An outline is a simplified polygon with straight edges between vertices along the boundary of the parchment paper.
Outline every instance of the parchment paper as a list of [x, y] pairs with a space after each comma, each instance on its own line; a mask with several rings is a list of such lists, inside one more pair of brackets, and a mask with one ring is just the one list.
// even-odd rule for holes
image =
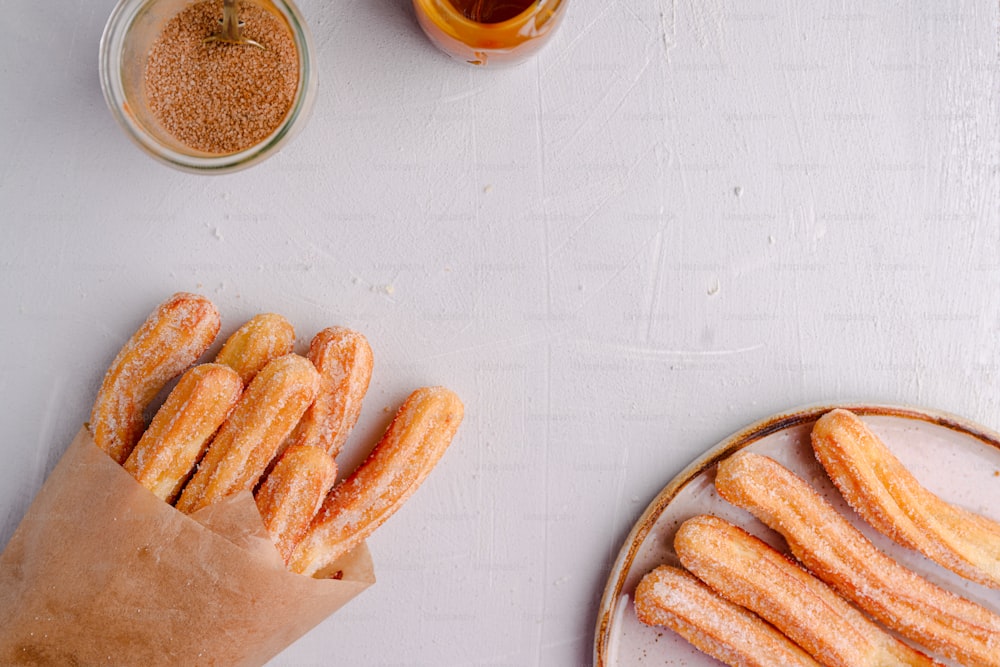
[[375, 582], [373, 566], [365, 544], [338, 563], [342, 579], [317, 580], [286, 571], [265, 530], [250, 493], [239, 494], [187, 517], [151, 494], [95, 445], [84, 427], [49, 476], [0, 558], [0, 665], [103, 665], [152, 667], [158, 665], [261, 665]]

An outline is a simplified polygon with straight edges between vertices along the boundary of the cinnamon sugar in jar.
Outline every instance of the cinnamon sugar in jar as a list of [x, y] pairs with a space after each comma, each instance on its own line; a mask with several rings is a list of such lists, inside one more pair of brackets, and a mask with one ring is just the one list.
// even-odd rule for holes
[[108, 22], [101, 44], [101, 81], [109, 107], [127, 134], [151, 155], [177, 168], [204, 173], [228, 172], [258, 163], [284, 145], [307, 119], [314, 97], [316, 80], [311, 61], [311, 39], [299, 12], [289, 0], [241, 0], [239, 14], [243, 35], [265, 46], [204, 41], [220, 30], [222, 0], [121, 0]]

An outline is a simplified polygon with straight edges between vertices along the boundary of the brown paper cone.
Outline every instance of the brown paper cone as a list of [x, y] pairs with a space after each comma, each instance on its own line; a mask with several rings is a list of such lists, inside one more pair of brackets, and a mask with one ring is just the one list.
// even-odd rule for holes
[[344, 575], [341, 580], [318, 580], [287, 572], [267, 535], [250, 493], [239, 494], [188, 517], [148, 492], [95, 445], [86, 429], [81, 430], [45, 483], [0, 558], [0, 665], [103, 665], [151, 667], [157, 665], [261, 665], [373, 583], [373, 565], [364, 544], [338, 564]]

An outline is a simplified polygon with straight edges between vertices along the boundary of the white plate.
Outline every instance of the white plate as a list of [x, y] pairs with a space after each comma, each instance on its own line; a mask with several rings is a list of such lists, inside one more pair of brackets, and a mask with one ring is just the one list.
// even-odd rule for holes
[[926, 410], [880, 405], [830, 405], [801, 409], [769, 417], [727, 438], [685, 469], [660, 492], [633, 527], [612, 568], [601, 603], [595, 639], [595, 666], [600, 667], [624, 667], [638, 665], [719, 665], [717, 661], [698, 651], [670, 630], [645, 626], [636, 619], [631, 601], [632, 592], [643, 575], [661, 563], [679, 564], [671, 546], [674, 533], [683, 521], [699, 513], [711, 513], [735, 522], [785, 552], [783, 540], [743, 510], [733, 507], [715, 495], [713, 482], [716, 463], [743, 448], [774, 457], [811, 483], [879, 547], [934, 582], [1000, 612], [1000, 592], [967, 582], [911, 551], [899, 547], [869, 528], [850, 510], [815, 459], [808, 441], [814, 420], [835, 407], [845, 407], [862, 417], [921, 483], [944, 499], [1000, 521], [1000, 434], [950, 415]]

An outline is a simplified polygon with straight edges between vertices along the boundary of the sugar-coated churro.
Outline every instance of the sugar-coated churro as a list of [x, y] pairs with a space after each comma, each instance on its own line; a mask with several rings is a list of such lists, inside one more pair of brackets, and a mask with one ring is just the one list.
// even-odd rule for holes
[[819, 663], [774, 627], [746, 609], [723, 598], [691, 574], [681, 569], [663, 565], [646, 574], [635, 589], [634, 596], [635, 611], [640, 621], [646, 624], [666, 627], [675, 631], [700, 650], [732, 667], [771, 667], [775, 665], [811, 667], [818, 667]]
[[907, 638], [962, 664], [1000, 667], [1000, 616], [983, 607], [936, 586], [883, 553], [827, 502], [805, 481], [771, 458], [750, 452], [735, 455], [719, 464], [715, 485], [722, 498], [750, 512], [765, 524], [784, 536], [793, 555], [817, 576], [875, 618]]
[[320, 389], [314, 402], [303, 416], [291, 439], [294, 444], [316, 446], [336, 457], [358, 419], [372, 373], [373, 357], [369, 343], [361, 333], [342, 327], [330, 327], [318, 333], [311, 342], [308, 357], [319, 371], [321, 379]]
[[288, 354], [271, 361], [256, 375], [211, 443], [195, 474], [184, 488], [176, 505], [181, 512], [190, 513], [232, 493], [243, 490], [252, 490], [314, 397], [319, 383], [318, 373], [309, 360], [294, 354]]
[[255, 494], [255, 500], [265, 525], [283, 559], [287, 562], [294, 548], [305, 533], [335, 481], [337, 469], [333, 457], [317, 447], [294, 445], [285, 450]]
[[288, 320], [280, 315], [272, 313], [264, 313], [255, 316], [246, 322], [227, 339], [215, 360], [236, 370], [245, 386], [271, 360], [292, 352], [295, 339], [294, 328]]
[[95, 443], [119, 463], [123, 463], [141, 436], [145, 426], [144, 412], [160, 390], [171, 380], [196, 361], [213, 341], [220, 328], [220, 317], [214, 305], [206, 298], [196, 294], [177, 293], [157, 307], [119, 352], [106, 373], [92, 409], [89, 425]]
[[918, 666], [938, 664], [933, 660], [885, 632], [825, 584], [794, 563], [790, 559], [739, 527], [714, 516], [700, 515], [685, 521], [675, 535], [674, 548], [683, 566], [727, 599], [752, 611], [773, 625], [820, 662], [831, 667], [907, 665]]
[[947, 502], [922, 486], [860, 418], [847, 410], [837, 409], [821, 417], [814, 426], [811, 438], [815, 454], [847, 501], [869, 524], [901, 545], [915, 550], [953, 572], [983, 585], [1000, 588], [1000, 523]]
[[241, 394], [243, 386], [237, 373], [227, 366], [216, 364], [201, 364], [186, 371], [157, 413], [124, 464], [125, 468], [144, 486], [165, 501], [172, 503], [204, 452], [209, 440], [229, 415]]
[[293, 554], [290, 565], [294, 571], [309, 575], [322, 574], [323, 570], [366, 538], [402, 505], [423, 481], [449, 445], [463, 417], [464, 408], [458, 396], [444, 387], [419, 388], [407, 398], [381, 439], [364, 463], [346, 480], [332, 491]]

